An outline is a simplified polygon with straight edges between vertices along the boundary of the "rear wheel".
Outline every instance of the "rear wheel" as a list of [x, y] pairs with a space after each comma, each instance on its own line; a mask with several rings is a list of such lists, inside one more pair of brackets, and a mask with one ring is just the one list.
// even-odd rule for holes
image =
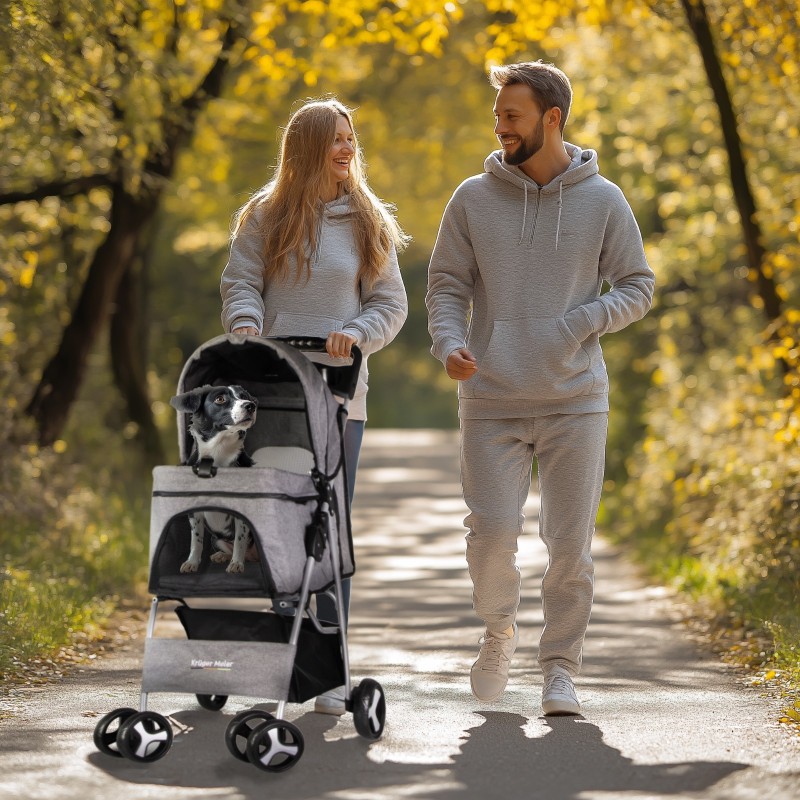
[[352, 696], [352, 709], [354, 724], [357, 731], [364, 738], [376, 740], [382, 735], [385, 723], [386, 709], [385, 695], [381, 686], [378, 682], [372, 679], [363, 679], [353, 691]]
[[222, 709], [227, 701], [228, 696], [222, 695], [211, 695], [197, 694], [196, 696], [197, 700], [201, 707], [208, 710], [215, 711]]

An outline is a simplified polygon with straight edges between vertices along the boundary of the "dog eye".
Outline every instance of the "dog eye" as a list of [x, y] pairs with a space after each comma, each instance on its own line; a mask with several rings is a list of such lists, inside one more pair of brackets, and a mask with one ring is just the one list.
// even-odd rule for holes
[[214, 402], [217, 404], [221, 405], [226, 403], [226, 399], [225, 395], [219, 395], [215, 398]]

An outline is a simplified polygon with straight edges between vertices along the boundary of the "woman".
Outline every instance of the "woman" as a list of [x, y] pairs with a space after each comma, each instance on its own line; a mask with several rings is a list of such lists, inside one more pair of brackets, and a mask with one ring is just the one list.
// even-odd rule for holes
[[[355, 343], [364, 354], [355, 396], [350, 404], [344, 439], [349, 495], [352, 500], [357, 465], [366, 417], [367, 356], [388, 344], [397, 335], [407, 315], [407, 301], [396, 255], [409, 241], [389, 209], [368, 187], [350, 111], [335, 99], [308, 101], [292, 115], [282, 137], [278, 164], [273, 178], [246, 203], [236, 215], [229, 260], [221, 279], [223, 329], [229, 332], [272, 336], [301, 335], [325, 337], [328, 356], [348, 358]], [[317, 697], [314, 710], [321, 713], [344, 714], [344, 687]], [[317, 595], [317, 614], [322, 621], [337, 622], [336, 608], [326, 595]], [[351, 581], [343, 581], [343, 617], [346, 624]]]

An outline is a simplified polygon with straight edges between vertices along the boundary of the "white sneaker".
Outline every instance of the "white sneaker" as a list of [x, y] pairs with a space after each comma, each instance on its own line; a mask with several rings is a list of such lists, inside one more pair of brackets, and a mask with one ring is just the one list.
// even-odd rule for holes
[[507, 683], [511, 659], [517, 646], [519, 638], [518, 628], [516, 623], [513, 627], [513, 635], [510, 637], [502, 633], [498, 634], [492, 633], [487, 630], [480, 641], [481, 645], [478, 658], [471, 668], [471, 689], [476, 698], [484, 702], [492, 702], [498, 699], [503, 693]]
[[581, 709], [570, 674], [563, 667], [555, 665], [545, 677], [542, 701], [543, 710], [545, 715], [551, 716], [580, 714]]
[[341, 716], [346, 712], [345, 703], [345, 687], [341, 686], [317, 696], [315, 700], [314, 712], [319, 713]]

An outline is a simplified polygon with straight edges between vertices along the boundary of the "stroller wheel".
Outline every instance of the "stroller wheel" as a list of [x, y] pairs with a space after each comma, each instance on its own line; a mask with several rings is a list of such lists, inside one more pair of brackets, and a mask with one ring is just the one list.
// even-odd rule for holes
[[270, 772], [281, 772], [287, 770], [295, 765], [301, 757], [304, 749], [304, 742], [302, 734], [296, 726], [284, 720], [274, 719], [263, 723], [254, 729], [248, 738], [247, 745], [247, 752], [248, 760], [260, 769]]
[[230, 753], [239, 760], [248, 761], [247, 748], [247, 739], [254, 729], [263, 723], [274, 719], [273, 715], [268, 712], [257, 709], [247, 709], [236, 714], [226, 728], [225, 737], [225, 743]]
[[98, 750], [107, 755], [115, 757], [123, 757], [117, 746], [117, 736], [121, 725], [127, 718], [137, 713], [134, 708], [119, 708], [107, 714], [100, 719], [95, 727], [93, 738], [94, 743]]
[[117, 745], [122, 755], [131, 760], [142, 762], [150, 762], [158, 760], [166, 754], [172, 745], [173, 735], [171, 725], [165, 717], [155, 712], [149, 711], [135, 713], [130, 716], [121, 724], [117, 737]]
[[360, 736], [369, 739], [376, 740], [382, 735], [385, 723], [386, 709], [385, 695], [381, 686], [378, 682], [372, 679], [363, 679], [353, 691], [352, 696], [352, 709], [354, 725]]
[[221, 710], [227, 701], [228, 696], [224, 695], [211, 695], [197, 694], [196, 696], [197, 700], [201, 707], [208, 710], [215, 711]]

